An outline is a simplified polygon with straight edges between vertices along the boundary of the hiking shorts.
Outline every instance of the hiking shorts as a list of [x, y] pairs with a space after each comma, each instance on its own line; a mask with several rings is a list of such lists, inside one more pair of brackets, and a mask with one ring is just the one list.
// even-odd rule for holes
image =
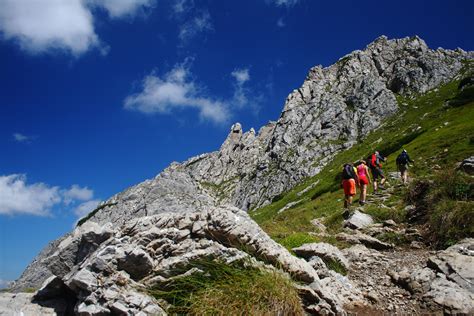
[[398, 165], [398, 167], [401, 173], [402, 173], [408, 170], [408, 165], [406, 164], [400, 164], [402, 165]]
[[368, 185], [369, 183], [369, 182], [366, 176], [361, 176], [363, 177], [359, 177], [359, 184], [362, 185]]
[[371, 170], [373, 177], [374, 181], [376, 181], [379, 177], [381, 178], [385, 178], [384, 174], [381, 168], [379, 167], [374, 167], [376, 168], [371, 168]]
[[356, 184], [354, 179], [346, 179], [348, 180], [343, 180], [342, 185], [343, 185], [344, 193], [347, 196], [354, 196], [356, 193]]

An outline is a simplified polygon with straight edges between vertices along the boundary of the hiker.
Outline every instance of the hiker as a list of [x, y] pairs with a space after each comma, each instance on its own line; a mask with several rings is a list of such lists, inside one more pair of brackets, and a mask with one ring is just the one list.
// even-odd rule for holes
[[356, 192], [356, 184], [357, 184], [359, 180], [358, 179], [357, 172], [353, 165], [348, 163], [347, 163], [343, 166], [342, 177], [342, 186], [344, 190], [345, 199], [344, 202], [344, 208], [349, 208], [352, 203], [353, 196], [355, 196]]
[[407, 183], [408, 177], [408, 169], [409, 163], [414, 163], [409, 156], [406, 150], [404, 148], [403, 150], [398, 156], [396, 159], [397, 169], [399, 170], [402, 181], [404, 185]]
[[370, 180], [371, 182], [369, 170], [365, 160], [360, 160], [358, 165], [357, 168], [357, 174], [359, 181], [360, 192], [359, 203], [362, 207], [365, 203], [366, 205], [367, 187]]
[[[369, 166], [371, 170], [373, 181], [374, 193], [377, 193], [379, 188], [383, 190], [386, 179], [384, 174], [382, 170], [382, 166], [381, 162], [385, 162], [386, 158], [380, 155], [379, 151], [375, 151], [371, 156]], [[377, 181], [379, 177], [381, 178], [380, 183], [380, 185], [378, 185]]]

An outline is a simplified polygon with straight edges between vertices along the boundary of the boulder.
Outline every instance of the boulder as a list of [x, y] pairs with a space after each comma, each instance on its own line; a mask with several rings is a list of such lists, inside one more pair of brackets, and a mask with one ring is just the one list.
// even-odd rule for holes
[[461, 170], [470, 175], [474, 175], [474, 156], [471, 156], [471, 157], [464, 159], [459, 166], [459, 168], [457, 169]]
[[348, 219], [344, 221], [343, 226], [352, 229], [361, 229], [369, 226], [373, 224], [374, 223], [373, 218], [369, 215], [361, 212], [357, 210], [355, 210], [355, 211]]
[[320, 242], [322, 243], [311, 243], [305, 244], [299, 247], [292, 249], [295, 254], [304, 258], [309, 259], [315, 256], [319, 257], [327, 264], [331, 262], [336, 262], [340, 264], [347, 271], [349, 267], [349, 262], [338, 248], [326, 243]]
[[393, 244], [386, 243], [379, 240], [378, 239], [362, 233], [361, 232], [357, 232], [353, 234], [344, 233], [340, 233], [336, 235], [336, 239], [352, 244], [362, 244], [369, 248], [380, 250], [386, 250], [394, 248]]

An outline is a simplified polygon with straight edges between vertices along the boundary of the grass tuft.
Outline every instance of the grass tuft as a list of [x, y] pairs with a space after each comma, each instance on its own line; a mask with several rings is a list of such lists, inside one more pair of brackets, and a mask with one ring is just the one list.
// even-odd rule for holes
[[148, 291], [156, 298], [166, 300], [171, 306], [167, 312], [171, 314], [204, 315], [304, 315], [299, 296], [290, 279], [277, 271], [266, 270], [252, 266], [244, 261], [229, 263], [218, 261], [202, 260], [193, 263], [192, 266], [203, 272], [194, 273], [185, 277], [177, 278], [166, 284], [152, 288]]

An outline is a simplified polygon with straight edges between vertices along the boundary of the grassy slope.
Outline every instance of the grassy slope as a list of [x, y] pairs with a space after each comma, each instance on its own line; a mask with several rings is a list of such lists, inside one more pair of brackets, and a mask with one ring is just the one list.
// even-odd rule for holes
[[[325, 224], [333, 231], [339, 230], [342, 219], [342, 203], [343, 193], [339, 186], [341, 181], [337, 178], [343, 164], [365, 158], [376, 149], [389, 158], [384, 168], [385, 172], [396, 171], [395, 159], [402, 148], [406, 148], [416, 164], [410, 171], [412, 176], [418, 177], [431, 176], [433, 164], [443, 167], [453, 168], [455, 164], [474, 153], [474, 101], [458, 107], [445, 107], [445, 101], [457, 96], [459, 81], [453, 81], [439, 88], [420, 96], [409, 98], [398, 97], [400, 111], [393, 117], [387, 119], [380, 129], [371, 133], [363, 140], [351, 148], [338, 154], [317, 176], [308, 179], [287, 193], [282, 195], [278, 201], [257, 210], [252, 210], [250, 214], [270, 236], [288, 248], [294, 247], [306, 242], [319, 240], [309, 233], [317, 231], [309, 220], [316, 218], [325, 217]], [[384, 209], [371, 205], [366, 206], [365, 210], [380, 220], [391, 218], [397, 221], [404, 221], [404, 188], [397, 188], [394, 195], [386, 204], [392, 209]], [[299, 204], [279, 214], [278, 211], [290, 202], [303, 200]], [[296, 194], [316, 182], [318, 184], [300, 196]], [[335, 240], [325, 240], [334, 244]]]

